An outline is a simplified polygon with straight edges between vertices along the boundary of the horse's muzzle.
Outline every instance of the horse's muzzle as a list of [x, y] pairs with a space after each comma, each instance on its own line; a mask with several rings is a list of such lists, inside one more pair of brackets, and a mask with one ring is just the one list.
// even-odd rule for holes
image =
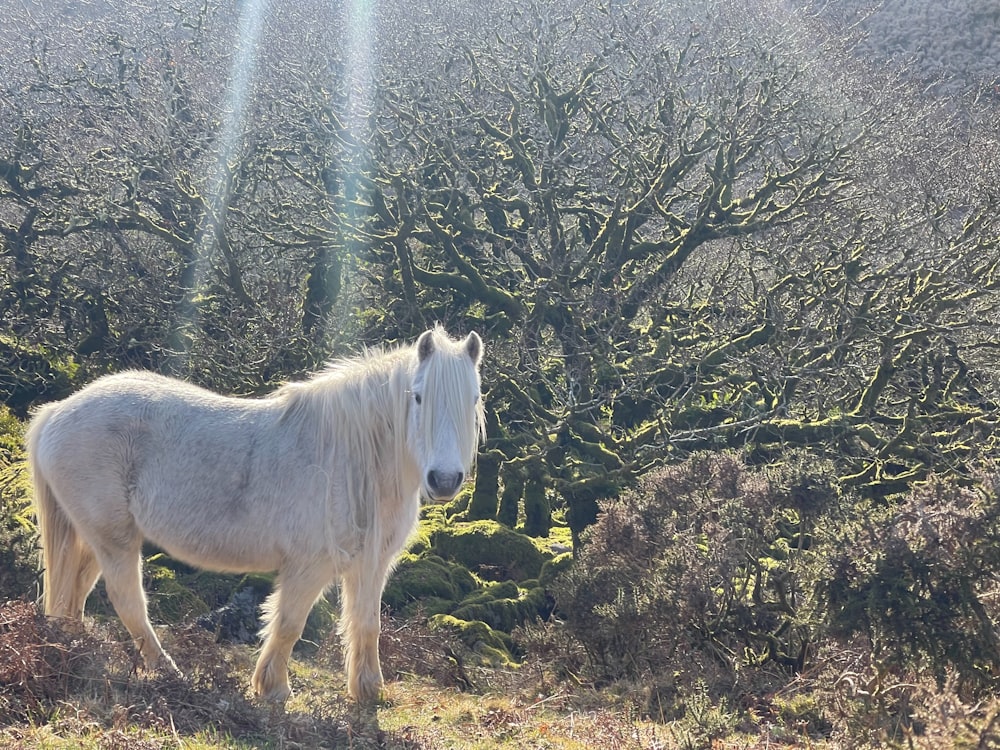
[[462, 471], [452, 472], [433, 470], [427, 472], [426, 481], [426, 486], [433, 500], [448, 500], [455, 496], [463, 483], [465, 477]]

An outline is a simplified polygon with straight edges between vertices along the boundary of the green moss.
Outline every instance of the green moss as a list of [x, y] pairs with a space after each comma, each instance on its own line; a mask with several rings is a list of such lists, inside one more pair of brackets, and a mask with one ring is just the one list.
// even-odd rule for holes
[[176, 623], [188, 618], [204, 614], [210, 610], [208, 604], [191, 588], [178, 580], [176, 573], [167, 566], [156, 564], [147, 564], [145, 574], [148, 583], [147, 587], [150, 615], [154, 621], [164, 623]]
[[544, 588], [548, 587], [557, 577], [570, 568], [573, 562], [573, 555], [569, 552], [558, 555], [552, 559], [545, 562], [542, 567], [539, 576], [538, 584]]
[[503, 633], [498, 632], [482, 621], [466, 621], [446, 614], [430, 617], [429, 624], [432, 629], [443, 630], [453, 633], [474, 653], [481, 657], [484, 662], [492, 666], [512, 666], [517, 664], [512, 654], [514, 650], [512, 638]]
[[830, 731], [830, 723], [826, 717], [822, 706], [815, 696], [798, 694], [785, 698], [776, 698], [774, 704], [778, 717], [783, 725], [810, 734], [822, 734]]
[[34, 519], [30, 473], [24, 457], [23, 442], [24, 425], [11, 412], [6, 406], [0, 405], [0, 601], [33, 595], [37, 577], [36, 529]]
[[421, 555], [431, 551], [433, 535], [449, 524], [447, 507], [443, 505], [429, 505], [422, 508], [418, 526], [409, 540], [406, 551], [414, 555]]
[[328, 601], [326, 597], [321, 597], [313, 606], [308, 617], [301, 637], [295, 647], [298, 652], [306, 652], [311, 653], [315, 651], [333, 629], [337, 621], [338, 606]]
[[472, 593], [463, 600], [462, 604], [478, 604], [503, 599], [516, 598], [519, 594], [520, 589], [516, 583], [512, 581], [504, 581], [506, 582], [488, 584], [482, 588]]
[[530, 589], [520, 588], [511, 582], [507, 582], [489, 587], [473, 594], [461, 603], [452, 613], [454, 617], [468, 621], [482, 621], [495, 630], [509, 632], [519, 625], [546, 615], [551, 606], [543, 588], [537, 586]]
[[[236, 591], [241, 590], [248, 587], [253, 589], [262, 599], [269, 595], [273, 589], [274, 581], [274, 575], [269, 573], [250, 573], [240, 577], [238, 582], [229, 593], [229, 597]], [[214, 575], [212, 574], [201, 574], [204, 575]]]
[[498, 579], [525, 580], [537, 577], [547, 556], [528, 538], [511, 530], [495, 521], [481, 520], [467, 523], [456, 523], [436, 531], [433, 535], [433, 549], [441, 557], [452, 560], [472, 571], [488, 571], [491, 578]]
[[465, 568], [434, 555], [419, 557], [407, 552], [401, 559], [383, 592], [383, 602], [396, 612], [408, 616], [418, 610], [442, 612], [449, 610], [476, 588], [477, 583], [474, 578]]

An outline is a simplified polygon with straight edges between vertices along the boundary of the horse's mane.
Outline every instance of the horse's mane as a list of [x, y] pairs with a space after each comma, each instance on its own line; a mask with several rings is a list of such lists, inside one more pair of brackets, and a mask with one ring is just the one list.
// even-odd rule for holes
[[[336, 450], [343, 450], [353, 457], [345, 476], [349, 510], [355, 525], [363, 530], [371, 527], [373, 507], [364, 501], [376, 493], [380, 466], [392, 471], [402, 459], [406, 438], [405, 422], [412, 363], [412, 345], [389, 350], [367, 349], [358, 356], [334, 360], [308, 380], [286, 384], [270, 397], [283, 403], [281, 421], [291, 429], [297, 429], [315, 443], [315, 464], [322, 468], [330, 467]], [[389, 434], [395, 437], [391, 444], [385, 439]]]
[[[401, 478], [407, 439], [407, 416], [411, 401], [410, 389], [418, 362], [415, 344], [386, 350], [381, 348], [367, 349], [357, 356], [335, 360], [308, 380], [287, 384], [273, 394], [272, 398], [283, 402], [281, 421], [315, 444], [315, 463], [322, 468], [331, 467], [337, 450], [346, 451], [352, 458], [345, 477], [349, 510], [358, 528], [370, 528], [372, 509], [363, 501], [378, 492], [377, 482], [388, 474]], [[469, 390], [461, 368], [453, 366], [457, 357], [467, 356], [439, 325], [432, 331], [434, 348], [441, 356], [431, 356], [423, 365], [423, 383], [427, 405], [422, 438], [426, 446], [433, 445], [438, 417], [449, 420], [460, 429], [459, 440], [470, 450], [465, 459], [466, 471], [471, 471], [476, 457], [476, 447], [486, 434], [482, 398], [475, 406], [475, 420], [468, 418], [469, 405], [457, 397]], [[442, 398], [442, 404], [432, 404], [436, 397]]]

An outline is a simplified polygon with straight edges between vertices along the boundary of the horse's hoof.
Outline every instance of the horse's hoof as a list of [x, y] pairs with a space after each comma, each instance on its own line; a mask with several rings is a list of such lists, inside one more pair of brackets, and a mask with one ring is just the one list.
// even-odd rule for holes
[[271, 703], [282, 704], [286, 702], [292, 695], [292, 691], [290, 687], [286, 685], [282, 686], [276, 686], [269, 691], [261, 695], [261, 700]]
[[184, 674], [168, 654], [164, 653], [151, 664], [152, 671], [174, 678], [183, 680], [185, 676]]
[[371, 705], [380, 701], [382, 696], [383, 684], [382, 680], [370, 680], [368, 681], [360, 681], [348, 690], [349, 695], [354, 701], [360, 705]]
[[86, 628], [84, 622], [81, 618], [57, 616], [51, 616], [49, 620], [57, 624], [67, 635], [74, 637], [83, 636], [86, 632]]

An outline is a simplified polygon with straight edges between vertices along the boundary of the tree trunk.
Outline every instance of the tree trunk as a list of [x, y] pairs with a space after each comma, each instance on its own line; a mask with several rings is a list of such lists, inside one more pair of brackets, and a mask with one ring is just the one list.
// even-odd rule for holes
[[478, 458], [474, 491], [468, 510], [468, 516], [470, 520], [492, 519], [496, 517], [498, 509], [499, 481], [499, 472], [502, 455], [496, 451], [487, 451], [480, 454]]
[[532, 478], [526, 484], [524, 493], [525, 519], [524, 533], [533, 537], [548, 537], [551, 524], [551, 509], [544, 483], [540, 478]]
[[525, 483], [523, 478], [518, 471], [510, 470], [505, 473], [505, 482], [497, 513], [497, 520], [509, 528], [514, 529], [517, 524], [520, 500], [524, 489]]

